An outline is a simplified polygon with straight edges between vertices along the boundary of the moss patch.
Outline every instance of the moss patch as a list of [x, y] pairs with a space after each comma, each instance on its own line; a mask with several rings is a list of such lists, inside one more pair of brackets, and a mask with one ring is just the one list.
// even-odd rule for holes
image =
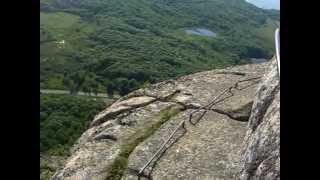
[[160, 111], [159, 115], [154, 118], [157, 118], [158, 120], [138, 130], [134, 134], [124, 141], [125, 143], [122, 144], [120, 148], [120, 153], [111, 166], [108, 174], [109, 174], [106, 179], [109, 180], [118, 180], [122, 178], [123, 173], [126, 168], [128, 163], [128, 159], [133, 150], [142, 142], [148, 138], [150, 136], [166, 122], [176, 115], [184, 109], [182, 106], [178, 105], [173, 105], [161, 111]]

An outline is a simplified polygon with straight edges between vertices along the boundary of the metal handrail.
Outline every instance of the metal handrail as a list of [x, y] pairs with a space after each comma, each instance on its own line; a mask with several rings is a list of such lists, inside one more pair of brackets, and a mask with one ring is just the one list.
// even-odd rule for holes
[[275, 41], [276, 53], [276, 57], [278, 68], [279, 76], [280, 78], [280, 30], [278, 27], [275, 32]]

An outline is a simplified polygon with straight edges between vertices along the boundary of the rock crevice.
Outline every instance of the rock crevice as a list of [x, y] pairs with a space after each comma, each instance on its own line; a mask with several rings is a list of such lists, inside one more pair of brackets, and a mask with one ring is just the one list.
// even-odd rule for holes
[[[115, 179], [130, 180], [137, 179], [137, 171], [144, 166], [148, 160], [166, 140], [181, 121], [188, 120], [192, 111], [199, 110], [193, 117], [197, 120], [195, 124], [187, 121], [184, 128], [180, 129], [161, 154], [146, 170], [144, 178], [163, 179], [234, 179], [236, 173], [240, 171], [240, 154], [241, 146], [247, 130], [246, 124], [251, 112], [252, 116], [251, 106], [256, 107], [254, 100], [257, 86], [269, 63], [262, 63], [231, 67], [227, 69], [207, 71], [181, 77], [175, 80], [164, 81], [133, 92], [121, 98], [96, 116], [92, 122], [90, 128], [84, 132], [72, 149], [71, 155], [63, 166], [55, 174], [52, 179], [56, 180], [61, 179], [68, 180], [77, 179], [81, 180], [94, 179], [102, 180], [109, 179]], [[213, 98], [217, 96], [227, 89], [230, 90], [211, 106], [205, 106], [211, 103]], [[265, 159], [264, 164], [270, 163]]]

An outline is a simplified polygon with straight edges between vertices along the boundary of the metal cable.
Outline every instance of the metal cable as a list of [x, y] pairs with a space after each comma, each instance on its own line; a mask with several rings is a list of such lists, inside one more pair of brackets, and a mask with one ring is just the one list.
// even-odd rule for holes
[[143, 172], [149, 165], [154, 159], [161, 151], [165, 146], [172, 138], [179, 128], [184, 126], [185, 122], [185, 120], [184, 120], [179, 123], [179, 124], [171, 134], [168, 138], [157, 151], [150, 159], [141, 169], [138, 173], [138, 175], [141, 175]]
[[[247, 81], [256, 80], [254, 79], [259, 79], [262, 77], [253, 77], [255, 78], [250, 78], [237, 81], [234, 85], [224, 90], [218, 95], [213, 98], [208, 104], [197, 109], [190, 113], [189, 118], [189, 123], [194, 125], [191, 121], [193, 114], [201, 110], [204, 110], [204, 113], [211, 109], [213, 106], [219, 102], [220, 102], [219, 98], [223, 95], [228, 92], [232, 94], [232, 95], [234, 94], [230, 91], [234, 88], [236, 89], [240, 83]], [[185, 121], [187, 120], [182, 120], [177, 126], [167, 139], [160, 147], [155, 153], [148, 161], [140, 170], [138, 173], [138, 176], [142, 175], [142, 174], [144, 171], [157, 156], [163, 149], [167, 144], [173, 137], [180, 127], [183, 127], [185, 130]]]

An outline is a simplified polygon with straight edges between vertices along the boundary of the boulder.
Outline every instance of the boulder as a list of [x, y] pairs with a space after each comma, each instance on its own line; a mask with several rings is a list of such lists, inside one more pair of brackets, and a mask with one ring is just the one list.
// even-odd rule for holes
[[[55, 174], [52, 179], [76, 179], [80, 180], [95, 179], [121, 179], [125, 180], [134, 179], [230, 179], [234, 179], [236, 174], [241, 170], [241, 146], [247, 131], [247, 126], [251, 111], [252, 103], [256, 107], [258, 103], [254, 101], [258, 85], [270, 62], [258, 64], [252, 64], [196, 73], [179, 78], [175, 80], [170, 80], [151, 85], [143, 89], [137, 90], [121, 98], [96, 116], [92, 122], [90, 128], [81, 136], [73, 147], [70, 156], [64, 165]], [[182, 121], [185, 121], [185, 125], [177, 130], [163, 150], [152, 162], [138, 178], [138, 172], [155, 153]], [[250, 127], [255, 126], [256, 123], [251, 120]], [[194, 115], [189, 122], [190, 114]]]

